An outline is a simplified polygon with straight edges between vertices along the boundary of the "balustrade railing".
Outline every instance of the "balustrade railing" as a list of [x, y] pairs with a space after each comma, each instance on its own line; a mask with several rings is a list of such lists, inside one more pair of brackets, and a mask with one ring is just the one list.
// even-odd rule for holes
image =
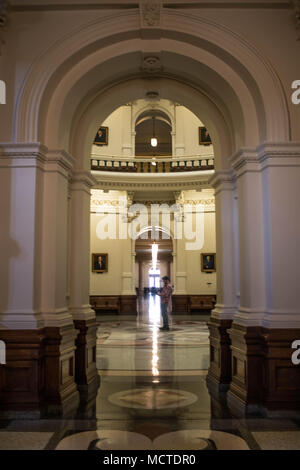
[[161, 173], [184, 172], [197, 171], [214, 170], [214, 157], [210, 155], [208, 156], [188, 156], [190, 157], [153, 158], [119, 157], [104, 156], [91, 159], [91, 170], [98, 171], [127, 172], [128, 173]]

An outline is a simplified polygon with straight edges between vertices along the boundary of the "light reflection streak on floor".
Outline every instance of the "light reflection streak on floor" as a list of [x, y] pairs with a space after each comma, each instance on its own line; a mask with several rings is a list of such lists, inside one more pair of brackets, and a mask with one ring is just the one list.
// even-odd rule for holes
[[[161, 313], [160, 308], [160, 298], [155, 295], [150, 295], [148, 300], [149, 304], [148, 310], [149, 314], [149, 320], [152, 325], [152, 375], [155, 377], [159, 376], [158, 364], [159, 360], [158, 351], [158, 327], [160, 324], [160, 317]], [[160, 382], [157, 379], [152, 381], [154, 383]]]

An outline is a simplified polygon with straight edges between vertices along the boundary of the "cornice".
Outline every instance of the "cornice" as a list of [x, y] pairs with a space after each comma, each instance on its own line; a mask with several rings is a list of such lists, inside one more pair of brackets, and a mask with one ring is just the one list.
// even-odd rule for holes
[[208, 188], [210, 187], [209, 180], [209, 174], [203, 175], [203, 172], [195, 172], [191, 175], [182, 173], [176, 174], [160, 174], [156, 175], [150, 174], [131, 174], [133, 175], [119, 173], [97, 172], [95, 188], [102, 189], [107, 188], [107, 189], [144, 191], [145, 190], [176, 191], [180, 191], [185, 189]]
[[47, 147], [40, 143], [13, 143], [10, 142], [6, 143], [0, 143], [0, 157], [19, 158], [30, 158], [39, 156], [45, 159], [48, 151]]
[[259, 172], [268, 166], [278, 166], [287, 167], [291, 166], [296, 167], [300, 166], [300, 142], [280, 142], [274, 143], [270, 142], [266, 142], [255, 148], [241, 148], [230, 160], [233, 168], [238, 176], [243, 168], [247, 170]]
[[49, 150], [47, 154], [47, 163], [53, 163], [58, 164], [67, 170], [71, 170], [73, 167], [75, 163], [75, 158], [67, 152], [65, 150], [59, 149], [57, 150]]
[[278, 143], [266, 142], [259, 146], [258, 146], [256, 150], [260, 161], [265, 158], [266, 155], [268, 158], [279, 157], [296, 157], [300, 158], [300, 142], [286, 142]]
[[234, 188], [235, 178], [232, 169], [228, 169], [228, 170], [217, 171], [216, 170], [214, 175], [209, 179], [209, 184], [215, 189], [223, 188], [224, 189], [232, 189]]
[[0, 166], [7, 168], [38, 168], [42, 171], [47, 160], [47, 153], [48, 149], [43, 145], [39, 143], [28, 143], [23, 144], [9, 143], [2, 143], [0, 146]]
[[98, 182], [95, 177], [93, 177], [89, 171], [79, 170], [74, 170], [71, 179], [71, 184], [74, 185], [78, 184], [82, 184], [88, 188], [91, 188], [95, 186]]

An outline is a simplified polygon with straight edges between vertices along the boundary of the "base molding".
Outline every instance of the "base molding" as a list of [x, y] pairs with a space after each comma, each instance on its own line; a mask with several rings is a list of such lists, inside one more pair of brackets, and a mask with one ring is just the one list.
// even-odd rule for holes
[[6, 364], [0, 366], [0, 412], [2, 416], [12, 414], [23, 416], [65, 415], [75, 411], [79, 403], [79, 395], [75, 379], [75, 339], [77, 333], [73, 325], [68, 325], [61, 328], [52, 327], [35, 330], [0, 330], [0, 339], [6, 343]]

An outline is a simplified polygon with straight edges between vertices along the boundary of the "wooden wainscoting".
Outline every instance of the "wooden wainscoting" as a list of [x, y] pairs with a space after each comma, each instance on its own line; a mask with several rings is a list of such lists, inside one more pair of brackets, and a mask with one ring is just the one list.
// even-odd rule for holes
[[228, 394], [228, 403], [231, 408], [238, 409], [251, 413], [262, 409], [269, 410], [300, 410], [300, 366], [293, 364], [291, 358], [294, 351], [291, 346], [294, 340], [300, 339], [300, 329], [268, 329], [260, 327], [247, 327], [233, 324], [228, 332], [231, 340], [232, 360], [232, 380]]
[[0, 411], [2, 415], [7, 416], [21, 415], [37, 417], [50, 414], [61, 415], [77, 410], [79, 402], [79, 395], [75, 378], [75, 340], [77, 333], [73, 325], [67, 325], [61, 328], [52, 327], [35, 330], [0, 330], [0, 338], [6, 343], [6, 364], [0, 366]]
[[75, 357], [76, 361], [75, 366], [75, 378], [80, 395], [80, 400], [82, 404], [86, 404], [92, 401], [96, 397], [100, 383], [100, 378], [96, 366], [96, 341], [97, 323], [96, 318], [88, 320], [75, 320], [74, 325], [78, 333], [76, 341], [76, 350]]
[[210, 335], [210, 364], [207, 379], [207, 384], [209, 389], [213, 394], [222, 392], [226, 392], [229, 388], [232, 379], [231, 362], [231, 347], [230, 349], [231, 341], [228, 332], [232, 324], [232, 320], [220, 320], [213, 318], [211, 318], [208, 324]]

